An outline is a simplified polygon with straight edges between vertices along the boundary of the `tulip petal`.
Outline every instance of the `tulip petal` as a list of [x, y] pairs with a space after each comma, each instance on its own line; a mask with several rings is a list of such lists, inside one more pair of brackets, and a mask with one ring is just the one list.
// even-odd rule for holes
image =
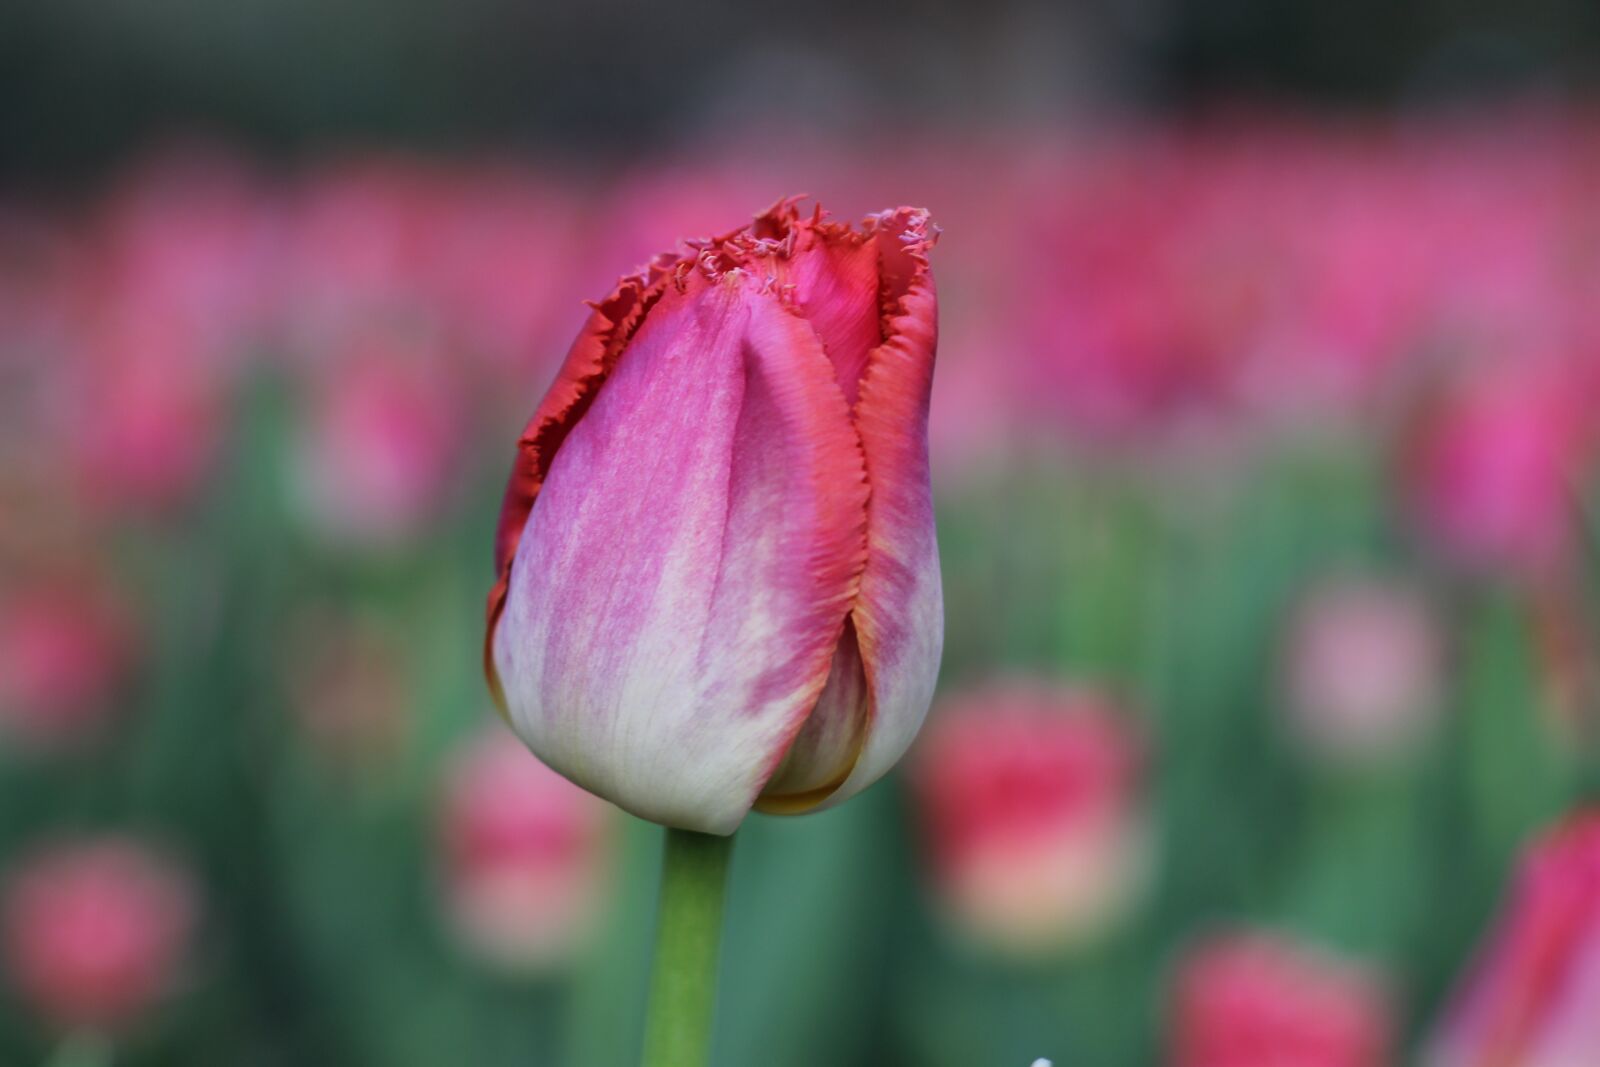
[[834, 367], [836, 381], [852, 408], [857, 403], [861, 381], [871, 352], [883, 339], [880, 303], [880, 249], [872, 234], [822, 220], [820, 208], [810, 221], [799, 221], [793, 199], [781, 201], [755, 220], [753, 231], [783, 236], [784, 254], [760, 256], [761, 268], [771, 273], [776, 288], [798, 309], [816, 332]]
[[501, 622], [490, 638], [514, 727], [550, 767], [644, 818], [689, 829], [728, 834], [738, 825], [819, 701], [865, 561], [866, 486], [861, 450], [831, 366], [812, 328], [746, 271], [732, 270], [710, 277], [702, 270], [678, 270], [577, 423], [566, 430], [515, 548]]
[[943, 641], [943, 604], [928, 462], [927, 417], [937, 332], [935, 292], [926, 253], [936, 236], [926, 212], [903, 208], [878, 217], [876, 231], [885, 308], [884, 341], [870, 352], [854, 414], [872, 493], [868, 507], [868, 554], [853, 617], [871, 698], [871, 719], [865, 744], [850, 775], [819, 807], [831, 806], [872, 784], [900, 759], [919, 730], [935, 690]]
[[666, 272], [677, 260], [667, 253], [637, 275], [625, 277], [605, 300], [593, 305], [593, 311], [570, 348], [557, 377], [523, 430], [505, 494], [495, 542], [495, 582], [488, 599], [484, 662], [486, 678], [497, 709], [507, 719], [504, 696], [492, 655], [493, 640], [508, 591], [511, 566], [528, 517], [554, 457], [568, 432], [588, 408], [631, 335], [668, 283]]
[[870, 700], [854, 625], [848, 621], [833, 656], [832, 665], [821, 696], [778, 768], [766, 784], [755, 807], [771, 814], [800, 813], [814, 808], [817, 803], [833, 793], [851, 772], [860, 754], [870, 716]]

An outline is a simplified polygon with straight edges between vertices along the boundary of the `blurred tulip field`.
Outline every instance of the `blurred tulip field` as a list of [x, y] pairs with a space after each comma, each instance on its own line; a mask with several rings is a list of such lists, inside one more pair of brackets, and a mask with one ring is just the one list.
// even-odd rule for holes
[[1592, 1067], [1600, 1064], [1600, 823], [1583, 811], [1600, 767], [1600, 119], [1584, 108], [1537, 102], [1395, 118], [1250, 108], [1200, 117], [904, 130], [888, 143], [829, 133], [629, 154], [424, 152], [340, 145], [285, 162], [212, 137], [152, 143], [85, 184], [0, 187], [0, 1064], [614, 1067], [638, 1055], [661, 836], [545, 769], [498, 723], [482, 675], [483, 608], [499, 506], [517, 437], [587, 311], [626, 272], [676, 240], [730, 230], [783, 195], [813, 193], [841, 220], [900, 204], [927, 206], [943, 233], [931, 256], [942, 305], [930, 434], [948, 631], [937, 700], [911, 755], [865, 795], [817, 816], [750, 818], [735, 845], [714, 1053], [717, 1067], [1078, 1067]]

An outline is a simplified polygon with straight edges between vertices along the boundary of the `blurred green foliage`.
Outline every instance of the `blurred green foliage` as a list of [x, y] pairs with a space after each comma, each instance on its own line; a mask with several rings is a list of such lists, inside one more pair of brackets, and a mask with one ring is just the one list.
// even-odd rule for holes
[[[1179, 463], [1136, 470], [1107, 457], [1042, 453], [997, 463], [943, 490], [939, 508], [949, 616], [946, 690], [1011, 672], [1095, 681], [1120, 694], [1148, 723], [1157, 746], [1150, 781], [1157, 862], [1154, 887], [1129, 923], [1086, 952], [1050, 963], [1005, 964], [951, 938], [930, 911], [914, 819], [894, 778], [836, 811], [799, 819], [754, 818], [739, 836], [732, 879], [716, 1052], [717, 1065], [931, 1067], [1058, 1062], [1131, 1067], [1160, 1059], [1166, 975], [1176, 950], [1215, 923], [1276, 925], [1387, 964], [1414, 1030], [1426, 1024], [1493, 907], [1517, 843], [1573, 797], [1580, 767], [1545, 728], [1524, 606], [1515, 590], [1435, 574], [1454, 648], [1442, 728], [1410, 763], [1379, 771], [1316, 770], [1281, 736], [1275, 667], [1285, 611], [1297, 588], [1322, 572], [1356, 562], [1429, 572], [1391, 516], [1382, 459], [1362, 442], [1309, 440], [1196, 475]], [[489, 972], [457, 949], [441, 916], [434, 839], [440, 758], [487, 707], [478, 668], [480, 612], [501, 472], [497, 456], [464, 474], [471, 489], [425, 550], [384, 559], [343, 557], [305, 538], [284, 506], [286, 415], [282, 387], [264, 374], [232, 428], [227, 470], [181, 523], [124, 529], [113, 551], [138, 584], [150, 664], [113, 740], [66, 761], [0, 759], [0, 854], [47, 830], [130, 827], [177, 843], [207, 883], [205, 937], [182, 994], [121, 1051], [127, 1066], [201, 1064], [429, 1067], [442, 1063], [619, 1067], [637, 1050], [660, 843], [656, 828], [626, 819], [610, 917], [592, 950], [569, 975], [520, 980]], [[415, 711], [401, 750], [375, 766], [331, 767], [296, 734], [284, 682], [298, 608], [311, 601], [334, 601], [390, 618], [403, 631]], [[46, 1036], [9, 1001], [0, 1001], [0, 1063], [40, 1063]]]

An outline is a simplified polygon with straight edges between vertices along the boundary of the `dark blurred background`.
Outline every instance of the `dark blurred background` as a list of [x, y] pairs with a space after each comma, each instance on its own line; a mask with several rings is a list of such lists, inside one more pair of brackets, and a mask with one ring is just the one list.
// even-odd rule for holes
[[981, 126], [1106, 112], [1181, 114], [1219, 104], [1266, 100], [1334, 110], [1467, 104], [1504, 93], [1563, 96], [1592, 89], [1600, 67], [1600, 9], [1577, 0], [1285, 3], [1272, 0], [1137, 0], [1131, 3], [858, 3], [824, 0], [794, 10], [696, 0], [667, 4], [612, 0], [588, 4], [410, 0], [247, 0], [222, 6], [197, 0], [11, 0], [0, 13], [0, 167], [11, 176], [87, 175], [159, 135], [217, 132], [269, 153], [305, 154], [336, 143], [396, 144], [440, 150], [516, 148], [625, 154], [674, 144], [737, 124], [791, 123], [828, 133], [870, 136], [938, 122]]

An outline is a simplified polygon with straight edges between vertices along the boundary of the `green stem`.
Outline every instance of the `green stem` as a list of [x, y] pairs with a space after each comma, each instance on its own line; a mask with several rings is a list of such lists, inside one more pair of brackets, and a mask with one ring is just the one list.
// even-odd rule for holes
[[709, 1062], [722, 914], [732, 838], [668, 828], [666, 836], [657, 925], [656, 949], [651, 981], [642, 1060], [643, 1067], [704, 1067]]

